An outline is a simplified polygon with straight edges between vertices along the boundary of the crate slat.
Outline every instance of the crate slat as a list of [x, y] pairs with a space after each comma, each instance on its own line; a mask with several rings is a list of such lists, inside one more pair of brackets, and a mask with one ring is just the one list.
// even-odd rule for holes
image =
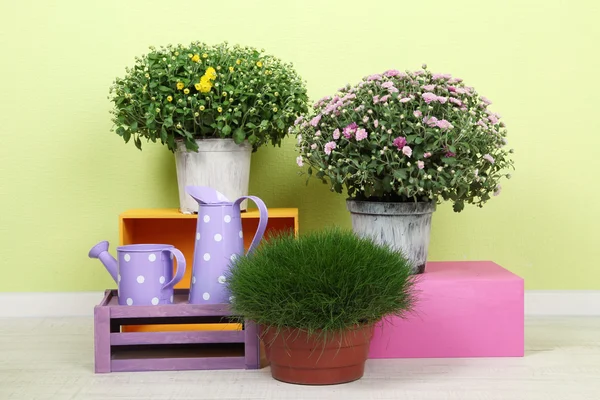
[[203, 358], [156, 358], [111, 360], [111, 372], [156, 371], [203, 370], [232, 369], [245, 369], [245, 357], [207, 357]]
[[111, 318], [149, 318], [172, 317], [193, 317], [216, 316], [232, 316], [227, 304], [194, 305], [190, 304], [170, 304], [168, 305], [146, 306], [119, 306], [111, 307]]
[[245, 343], [245, 331], [184, 331], [178, 332], [140, 332], [118, 333], [111, 333], [110, 338], [110, 344], [115, 346], [124, 345], [153, 344], [171, 344], [214, 343]]

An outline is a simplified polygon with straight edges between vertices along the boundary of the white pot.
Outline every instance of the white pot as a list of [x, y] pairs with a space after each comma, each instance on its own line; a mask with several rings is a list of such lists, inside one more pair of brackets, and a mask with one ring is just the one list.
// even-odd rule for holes
[[425, 271], [429, 246], [432, 214], [436, 208], [436, 202], [419, 202], [409, 203], [356, 201], [348, 198], [346, 205], [351, 214], [353, 231], [359, 236], [368, 237], [378, 244], [387, 244], [393, 249], [401, 251], [409, 260], [414, 274], [419, 274]]
[[[175, 156], [180, 206], [180, 211], [185, 214], [198, 213], [198, 203], [184, 191], [186, 186], [207, 186], [216, 189], [233, 202], [239, 197], [248, 195], [250, 169], [252, 146], [246, 141], [238, 146], [232, 139], [201, 139], [195, 140], [199, 147], [197, 152], [188, 151], [183, 142], [178, 142]], [[241, 203], [241, 210], [247, 209], [247, 200]]]

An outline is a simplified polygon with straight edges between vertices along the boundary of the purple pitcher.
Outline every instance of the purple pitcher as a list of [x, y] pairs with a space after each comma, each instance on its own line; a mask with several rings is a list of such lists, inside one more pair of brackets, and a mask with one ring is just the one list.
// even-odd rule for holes
[[225, 285], [225, 275], [231, 262], [239, 255], [244, 254], [244, 245], [241, 218], [240, 203], [246, 199], [251, 200], [258, 206], [260, 217], [257, 231], [247, 252], [252, 252], [263, 237], [267, 225], [268, 215], [267, 208], [262, 200], [254, 196], [242, 196], [232, 203], [221, 193], [209, 187], [195, 186], [187, 186], [185, 191], [199, 203], [194, 257], [190, 289], [189, 304], [207, 304], [230, 303], [230, 296]]
[[[103, 241], [93, 247], [88, 254], [90, 258], [99, 258], [118, 285], [118, 301], [120, 305], [145, 305], [172, 304], [174, 287], [184, 276], [186, 265], [184, 255], [172, 245], [162, 244], [142, 244], [126, 245], [117, 247], [118, 261], [108, 252], [109, 242]], [[177, 272], [173, 278], [173, 255], [177, 260]]]

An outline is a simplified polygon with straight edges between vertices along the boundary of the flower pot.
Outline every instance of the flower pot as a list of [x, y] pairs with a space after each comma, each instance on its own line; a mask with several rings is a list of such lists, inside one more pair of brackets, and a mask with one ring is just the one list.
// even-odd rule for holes
[[[179, 195], [180, 211], [185, 214], [198, 213], [198, 202], [185, 192], [185, 186], [209, 186], [219, 191], [231, 201], [235, 200], [240, 197], [248, 195], [249, 180], [252, 146], [246, 142], [238, 145], [231, 139], [201, 139], [195, 140], [199, 147], [197, 153], [187, 150], [183, 141], [178, 141], [175, 153], [176, 169]], [[245, 211], [248, 205], [246, 200], [241, 203], [240, 209]]]
[[304, 331], [292, 328], [278, 332], [273, 328], [264, 331], [263, 340], [267, 359], [270, 363], [272, 378], [288, 383], [310, 385], [325, 385], [346, 383], [360, 379], [363, 375], [365, 363], [368, 357], [370, 343], [373, 333], [373, 325], [366, 325], [347, 331], [342, 334], [329, 334], [326, 338], [320, 338], [319, 334], [309, 335]]
[[351, 214], [353, 231], [360, 236], [372, 238], [376, 243], [389, 245], [394, 249], [402, 251], [411, 263], [414, 274], [419, 274], [425, 271], [429, 246], [432, 214], [435, 210], [436, 202], [416, 202], [412, 203], [359, 201], [348, 199], [346, 205]]

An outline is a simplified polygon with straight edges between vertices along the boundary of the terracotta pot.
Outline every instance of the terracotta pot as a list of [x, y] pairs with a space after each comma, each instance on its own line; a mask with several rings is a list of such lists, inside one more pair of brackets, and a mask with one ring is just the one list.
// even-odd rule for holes
[[345, 383], [360, 379], [364, 373], [365, 362], [368, 356], [370, 343], [373, 333], [373, 326], [369, 325], [350, 330], [342, 334], [328, 334], [326, 341], [317, 334], [309, 335], [306, 332], [291, 328], [277, 332], [276, 329], [264, 329], [262, 338], [270, 365], [273, 378], [277, 380], [289, 383], [311, 385], [324, 385]]

